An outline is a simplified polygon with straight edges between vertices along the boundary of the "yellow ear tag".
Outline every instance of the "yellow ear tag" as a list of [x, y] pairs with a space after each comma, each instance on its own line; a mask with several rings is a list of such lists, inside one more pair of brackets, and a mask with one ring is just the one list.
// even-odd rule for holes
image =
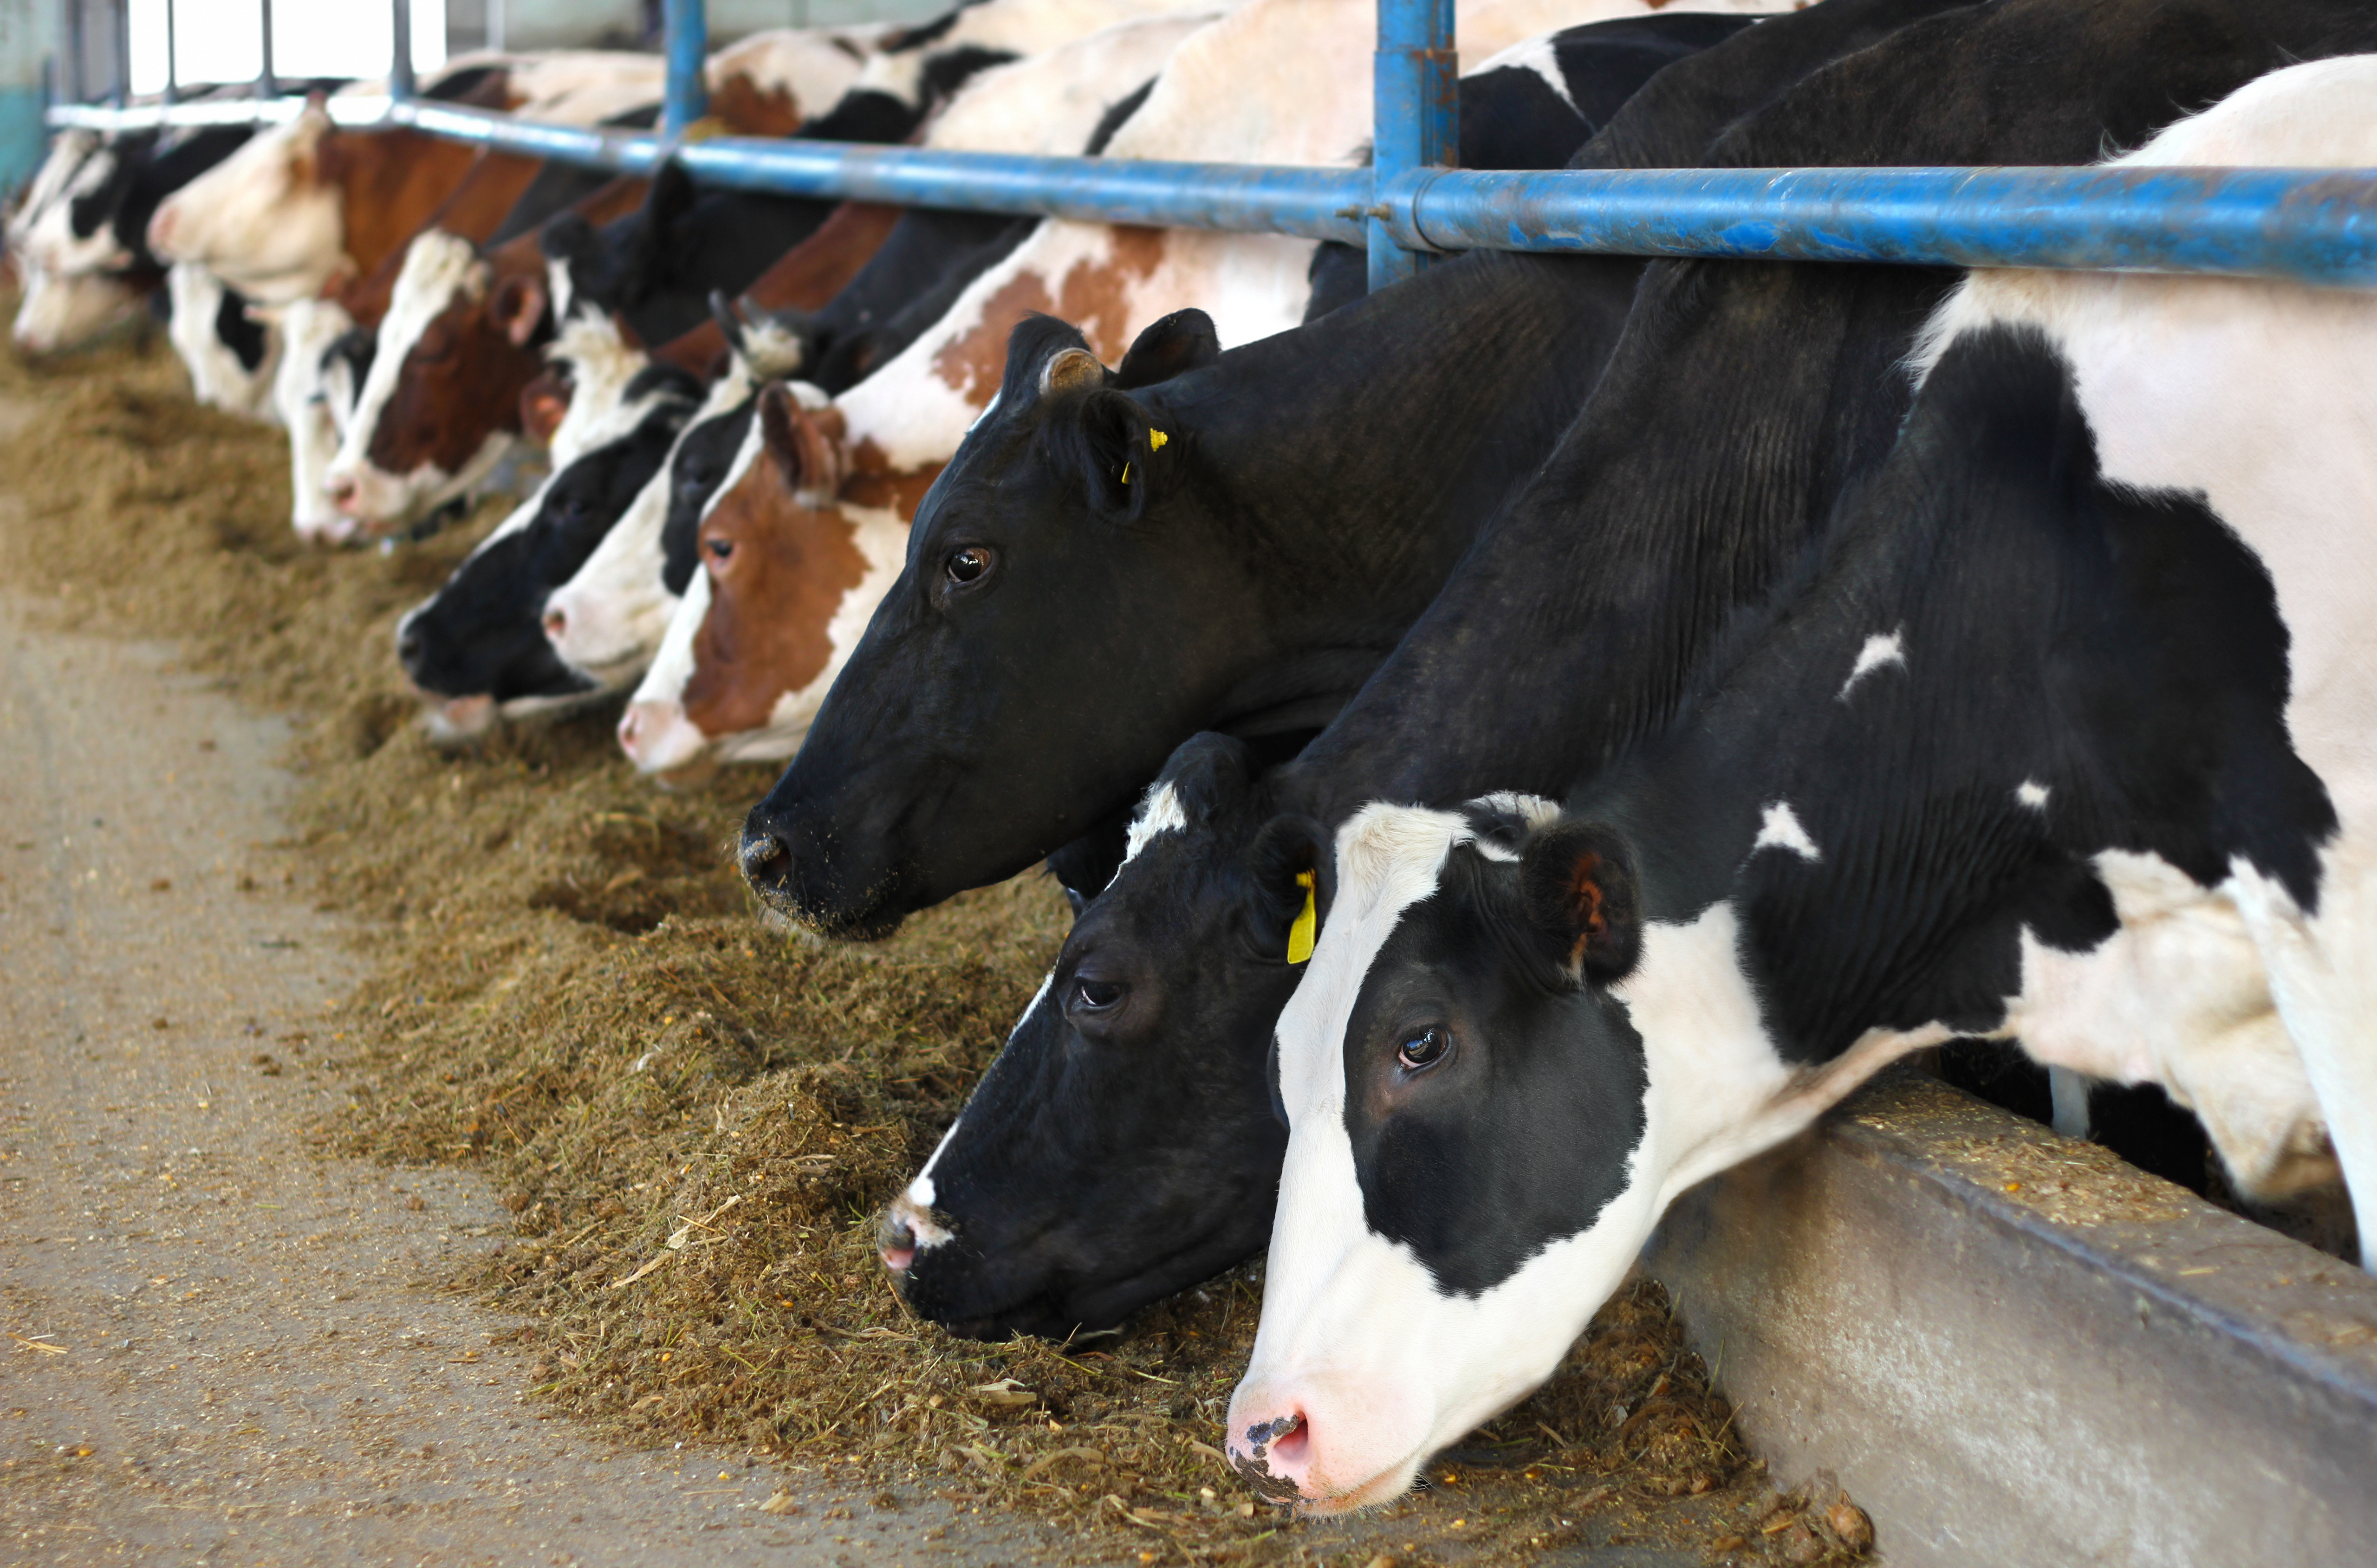
[[1120, 482], [1126, 486], [1129, 483], [1129, 464], [1127, 460], [1121, 471]]
[[1160, 430], [1152, 428], [1148, 432], [1151, 451], [1159, 449], [1168, 442], [1168, 435]]
[[1297, 873], [1296, 881], [1305, 890], [1304, 907], [1291, 927], [1287, 947], [1287, 961], [1292, 964], [1301, 964], [1309, 961], [1315, 950], [1317, 934], [1317, 913], [1314, 873], [1309, 870]]

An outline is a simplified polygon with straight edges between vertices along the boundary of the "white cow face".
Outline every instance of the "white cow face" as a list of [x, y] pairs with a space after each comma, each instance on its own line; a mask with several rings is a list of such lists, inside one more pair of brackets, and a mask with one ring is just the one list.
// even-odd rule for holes
[[1430, 1455], [1538, 1387], [1629, 1268], [1664, 1206], [1660, 1084], [1644, 1039], [1618, 985], [1642, 959], [1634, 877], [1626, 851], [1609, 829], [1572, 824], [1535, 832], [1523, 857], [1513, 846], [1539, 805], [1463, 814], [1373, 806], [1354, 817], [1338, 837], [1339, 895], [1308, 974], [1277, 1025], [1278, 1084], [1291, 1129], [1256, 1348], [1229, 1415], [1230, 1457], [1256, 1490], [1324, 1514], [1382, 1502], [1404, 1491]]
[[111, 327], [136, 318], [143, 309], [144, 293], [109, 273], [54, 273], [30, 262], [19, 262], [25, 291], [12, 329], [13, 340], [22, 352], [38, 355], [60, 352], [88, 344]]
[[168, 196], [150, 221], [148, 244], [162, 260], [197, 263], [254, 301], [282, 304], [317, 293], [343, 264], [345, 238], [340, 190], [321, 176], [322, 141], [333, 127], [326, 109], [314, 102], [285, 125], [256, 136], [222, 162]]

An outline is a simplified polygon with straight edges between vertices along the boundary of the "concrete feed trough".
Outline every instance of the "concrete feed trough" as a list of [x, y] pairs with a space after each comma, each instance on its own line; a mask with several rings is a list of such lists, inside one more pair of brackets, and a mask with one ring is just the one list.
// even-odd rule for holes
[[1893, 1564], [2166, 1564], [2180, 1568], [2367, 1561], [2377, 1535], [2377, 1281], [2359, 1269], [1908, 1069], [1876, 1083], [1809, 1138], [1702, 1185], [1677, 1206], [1646, 1253], [1646, 1265], [1677, 1296], [1692, 1339], [1735, 1397], [1745, 1433], [1786, 1484], [1819, 1467], [1833, 1469], [1875, 1520], [1880, 1557]]

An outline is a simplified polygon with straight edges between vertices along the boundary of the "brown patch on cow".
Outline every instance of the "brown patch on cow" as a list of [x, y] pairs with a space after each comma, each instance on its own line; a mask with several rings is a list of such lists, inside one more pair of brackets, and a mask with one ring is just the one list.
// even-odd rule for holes
[[902, 212], [901, 208], [866, 203], [844, 203], [835, 208], [811, 235], [773, 264], [744, 291], [743, 298], [752, 306], [765, 310], [793, 309], [817, 310], [830, 303], [878, 251]]
[[333, 129], [319, 138], [316, 155], [319, 180], [340, 187], [345, 255], [355, 273], [368, 276], [393, 254], [400, 253], [468, 175], [481, 156], [480, 149], [401, 128], [369, 131]]
[[912, 521], [921, 501], [946, 465], [936, 461], [917, 469], [897, 469], [882, 448], [870, 437], [863, 439], [847, 453], [845, 476], [841, 490], [842, 497], [854, 505], [888, 510], [902, 519]]
[[762, 88], [747, 73], [737, 70], [710, 91], [708, 114], [732, 135], [784, 138], [798, 131], [804, 118], [797, 100], [782, 85]]
[[368, 461], [384, 473], [405, 476], [429, 465], [448, 475], [458, 473], [496, 431], [521, 432], [521, 391], [543, 368], [540, 350], [515, 342], [492, 306], [493, 290], [455, 300], [436, 316], [407, 352], [391, 396], [374, 426], [367, 448]]
[[683, 696], [685, 716], [706, 735], [716, 737], [758, 729], [767, 723], [780, 697], [815, 683], [830, 666], [834, 649], [828, 630], [844, 598], [864, 580], [869, 563], [855, 542], [855, 527], [836, 505], [805, 505], [800, 495], [812, 488], [811, 476], [787, 467], [803, 461], [800, 451], [770, 439], [743, 477], [713, 505], [699, 531], [699, 555], [711, 579], [711, 606], [694, 638], [693, 668]]
[[[524, 323], [513, 314], [531, 288], [542, 298], [547, 272], [536, 233], [531, 232], [501, 245], [490, 256], [492, 280], [479, 299], [453, 302], [432, 324], [448, 331], [438, 358], [408, 352], [393, 392], [373, 429], [365, 455], [374, 468], [403, 476], [430, 462], [453, 474], [496, 431], [523, 432], [522, 395], [545, 366], [534, 336], [543, 312]], [[571, 208], [591, 222], [603, 223], [639, 208], [648, 189], [648, 181], [622, 178], [607, 184]]]
[[1000, 383], [1005, 365], [1008, 339], [1015, 325], [1032, 313], [1055, 314], [1055, 302], [1042, 279], [1033, 272], [1018, 273], [985, 301], [976, 325], [950, 341], [935, 355], [934, 374], [974, 408], [985, 407]]
[[1118, 225], [1111, 228], [1108, 254], [1103, 260], [1081, 259], [1069, 267], [1053, 295], [1040, 274], [1020, 272], [985, 301], [977, 324], [945, 346], [935, 357], [934, 374], [976, 409], [985, 406], [1003, 376], [1008, 340], [1016, 325], [1031, 313], [1051, 314], [1080, 327], [1102, 361], [1117, 362], [1129, 346], [1129, 289], [1152, 275], [1165, 256], [1165, 232], [1160, 229]]
[[1103, 362], [1117, 363], [1131, 343], [1129, 314], [1129, 287], [1152, 276], [1165, 257], [1166, 240], [1165, 230], [1135, 226], [1116, 226], [1112, 229], [1111, 255], [1105, 264], [1076, 263], [1067, 273], [1058, 290], [1057, 315], [1079, 327]]

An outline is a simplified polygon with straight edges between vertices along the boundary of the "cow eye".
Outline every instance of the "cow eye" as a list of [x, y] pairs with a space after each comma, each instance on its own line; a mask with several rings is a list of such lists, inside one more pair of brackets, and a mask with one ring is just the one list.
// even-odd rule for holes
[[1123, 994], [1123, 987], [1117, 983], [1083, 979], [1076, 980], [1075, 994], [1077, 1003], [1085, 1009], [1096, 1011], [1111, 1008], [1119, 1003]]
[[713, 538], [704, 540], [704, 544], [713, 558], [722, 561], [728, 559], [733, 553], [735, 546], [732, 540], [721, 538]]
[[1398, 1061], [1404, 1069], [1415, 1071], [1430, 1067], [1444, 1058], [1452, 1044], [1450, 1032], [1442, 1028], [1429, 1028], [1407, 1039], [1399, 1049]]
[[964, 547], [951, 552], [945, 564], [945, 569], [950, 580], [961, 585], [971, 584], [984, 576], [992, 562], [990, 552], [982, 547]]

